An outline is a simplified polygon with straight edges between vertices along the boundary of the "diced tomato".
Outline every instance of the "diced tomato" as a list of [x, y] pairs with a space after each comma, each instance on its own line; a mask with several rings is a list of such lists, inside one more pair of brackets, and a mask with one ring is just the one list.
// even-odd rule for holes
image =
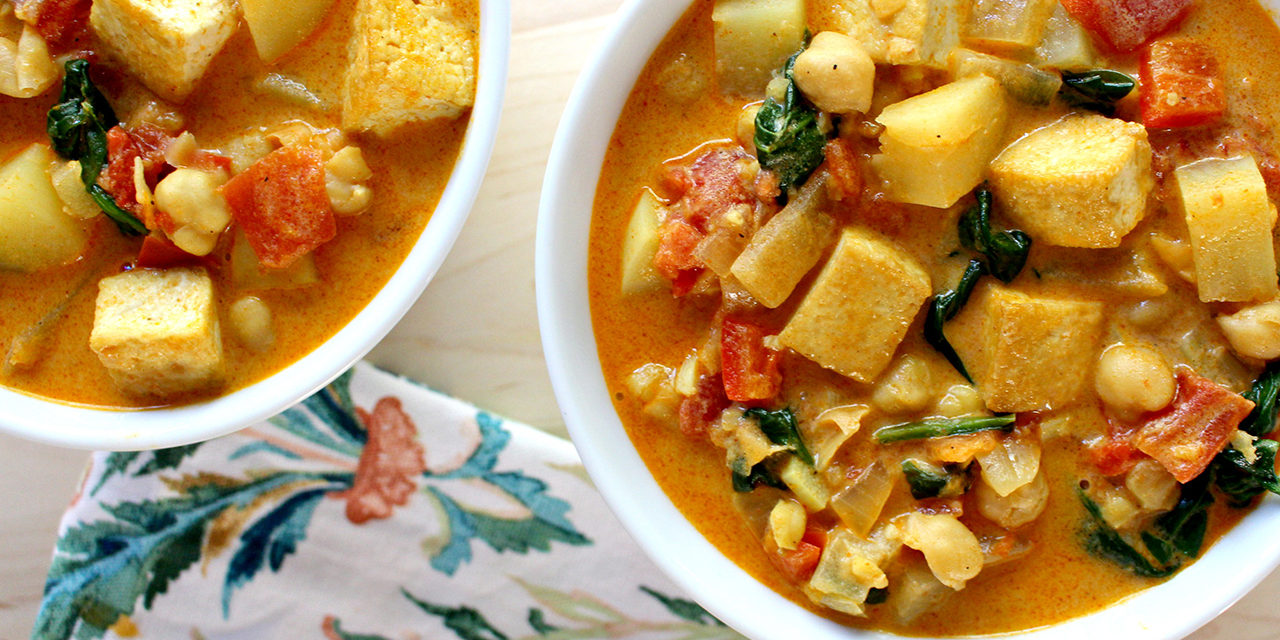
[[774, 171], [762, 170], [758, 174], [754, 186], [754, 194], [757, 199], [763, 202], [771, 202], [777, 199], [781, 195], [780, 182], [778, 175]]
[[52, 52], [61, 53], [75, 47], [78, 42], [82, 45], [87, 42], [87, 29], [92, 0], [17, 0], [15, 10], [16, 15], [22, 20], [33, 27], [43, 37]]
[[1198, 476], [1227, 444], [1234, 432], [1255, 406], [1252, 402], [1204, 377], [1183, 369], [1178, 372], [1178, 389], [1176, 398], [1169, 407], [1153, 415], [1135, 431], [1132, 442], [1137, 449], [1155, 459], [1182, 484]]
[[1144, 49], [1140, 65], [1140, 99], [1143, 124], [1150, 128], [1190, 127], [1206, 124], [1221, 117], [1226, 107], [1226, 99], [1217, 61], [1210, 49], [1202, 43], [1185, 40], [1163, 40], [1154, 42]]
[[791, 581], [795, 583], [803, 583], [811, 577], [821, 557], [822, 550], [826, 546], [827, 532], [811, 525], [806, 531], [801, 541], [797, 543], [795, 549], [790, 550], [779, 548], [771, 535], [765, 537], [765, 551], [772, 564]]
[[204, 262], [204, 258], [193, 255], [179, 248], [162, 235], [152, 234], [145, 237], [134, 266], [141, 268], [167, 268]]
[[826, 165], [830, 177], [827, 185], [830, 196], [833, 200], [840, 201], [858, 196], [862, 191], [864, 184], [862, 173], [856, 161], [854, 150], [846, 140], [836, 137], [828, 142], [825, 149]]
[[1128, 438], [1119, 438], [1108, 435], [1089, 447], [1088, 452], [1092, 463], [1104, 476], [1117, 476], [1125, 474], [1140, 461], [1149, 457], [1144, 453], [1138, 450], [1130, 443]]
[[309, 147], [285, 146], [266, 156], [222, 186], [221, 191], [231, 208], [233, 219], [244, 230], [247, 240], [262, 264], [271, 268], [285, 268], [336, 235], [336, 221], [325, 187], [325, 174], [322, 156], [318, 150]]
[[776, 396], [781, 386], [781, 375], [779, 371], [777, 352], [766, 348], [763, 341], [766, 335], [765, 328], [755, 324], [726, 317], [722, 321], [721, 338], [721, 352], [722, 372], [725, 394], [730, 400], [746, 403], [756, 403], [769, 400]]
[[742, 150], [718, 147], [706, 151], [693, 162], [689, 169], [690, 186], [683, 199], [685, 217], [699, 229], [703, 229], [706, 220], [729, 209], [734, 204], [755, 202], [753, 191], [744, 184], [742, 174], [743, 162], [748, 158]]
[[145, 124], [130, 130], [118, 125], [107, 132], [108, 163], [99, 177], [98, 182], [114, 199], [118, 205], [134, 214], [141, 213], [134, 181], [135, 159], [142, 158], [144, 175], [149, 186], [154, 187], [165, 165], [164, 150], [172, 139], [164, 131], [150, 124]]
[[694, 251], [705, 235], [689, 223], [679, 219], [666, 221], [659, 230], [659, 244], [653, 260], [653, 265], [658, 274], [671, 281], [673, 294], [678, 297], [685, 295], [692, 289], [703, 269], [702, 262], [695, 256]]
[[1194, 3], [1194, 0], [1062, 0], [1062, 6], [1087, 29], [1097, 35], [1111, 47], [1120, 52], [1129, 52], [1172, 28], [1186, 15]]
[[731, 403], [724, 393], [723, 382], [720, 374], [706, 376], [700, 379], [696, 393], [682, 400], [679, 409], [679, 423], [682, 434], [692, 439], [701, 440], [706, 438], [711, 425]]
[[209, 151], [205, 150], [197, 150], [194, 155], [191, 162], [191, 168], [209, 172], [222, 171], [228, 174], [232, 174], [232, 161], [230, 157]]

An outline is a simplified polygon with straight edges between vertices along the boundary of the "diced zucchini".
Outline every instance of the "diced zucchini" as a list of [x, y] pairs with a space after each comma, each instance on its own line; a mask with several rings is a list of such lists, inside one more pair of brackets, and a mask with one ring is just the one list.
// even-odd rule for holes
[[32, 144], [0, 168], [0, 268], [31, 272], [67, 263], [81, 255], [87, 243], [87, 234], [80, 224], [64, 212], [63, 204], [52, 184], [48, 170], [56, 158], [48, 146], [41, 144]]
[[1036, 65], [1062, 70], [1072, 70], [1096, 67], [1095, 53], [1090, 36], [1080, 24], [1059, 4], [1057, 5], [1046, 24], [1044, 36], [1034, 52], [1034, 61]]
[[830, 498], [830, 492], [814, 470], [797, 456], [790, 456], [779, 473], [779, 477], [792, 491], [800, 502], [811, 512], [818, 512], [825, 508]]
[[752, 97], [761, 96], [774, 71], [782, 67], [786, 59], [802, 47], [806, 25], [804, 0], [717, 0], [713, 10], [714, 40], [720, 86], [724, 93]]
[[1010, 96], [1022, 102], [1035, 106], [1044, 106], [1049, 104], [1061, 88], [1062, 80], [1059, 74], [1044, 71], [1027, 64], [965, 49], [958, 49], [951, 54], [951, 66], [954, 77], [961, 78], [984, 74], [997, 80]]
[[632, 295], [658, 289], [664, 286], [664, 281], [654, 268], [653, 260], [659, 245], [658, 230], [664, 207], [651, 190], [646, 188], [642, 192], [628, 224], [622, 250], [622, 267], [621, 290], [624, 295]]
[[825, 173], [818, 179], [810, 180], [801, 190], [799, 195], [755, 233], [750, 242], [734, 262], [730, 272], [757, 301], [769, 308], [777, 308], [790, 296], [796, 286], [821, 258], [836, 226], [836, 220], [820, 209], [826, 204], [826, 186]]
[[1041, 40], [1048, 20], [1059, 3], [1055, 0], [975, 0], [963, 34], [965, 43], [978, 48], [1013, 55], [1029, 53]]
[[241, 7], [260, 59], [270, 62], [291, 50], [314, 31], [326, 15], [334, 0], [293, 0], [286, 2], [275, 0], [241, 0]]
[[1199, 296], [1202, 301], [1225, 301], [1242, 302], [1271, 299], [1277, 292], [1276, 258], [1272, 235], [1277, 215], [1267, 196], [1266, 185], [1253, 157], [1246, 155], [1227, 159], [1205, 159], [1177, 168], [1175, 173], [1183, 204], [1192, 247]]
[[233, 282], [238, 290], [246, 291], [272, 289], [286, 289], [303, 287], [320, 282], [320, 277], [312, 253], [306, 253], [285, 269], [273, 269], [262, 266], [253, 250], [245, 238], [242, 230], [238, 230], [233, 243], [231, 265]]
[[888, 195], [894, 201], [944, 208], [951, 206], [981, 182], [1003, 139], [1008, 113], [1004, 91], [997, 81], [984, 74], [961, 79], [934, 90], [886, 107], [876, 119], [885, 128], [881, 138], [881, 154], [872, 157], [871, 165], [884, 182]]

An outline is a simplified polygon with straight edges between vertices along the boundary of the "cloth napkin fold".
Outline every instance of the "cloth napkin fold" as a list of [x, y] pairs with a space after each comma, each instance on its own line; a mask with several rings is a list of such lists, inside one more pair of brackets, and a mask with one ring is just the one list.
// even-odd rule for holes
[[330, 640], [651, 638], [712, 639], [740, 637], [677, 590], [637, 549], [592, 487], [570, 442], [501, 418], [362, 363], [323, 390], [267, 422], [210, 442], [156, 451], [95, 453], [80, 491], [63, 518], [33, 638], [259, 639], [264, 638], [322, 638]]

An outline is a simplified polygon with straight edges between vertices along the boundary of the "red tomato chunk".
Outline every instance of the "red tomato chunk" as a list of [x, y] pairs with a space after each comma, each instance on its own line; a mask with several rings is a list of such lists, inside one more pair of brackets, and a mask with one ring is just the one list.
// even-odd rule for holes
[[272, 268], [284, 268], [336, 236], [336, 221], [325, 187], [325, 172], [320, 152], [313, 148], [286, 146], [271, 153], [221, 187], [236, 223], [241, 226], [250, 245], [263, 265]]
[[1154, 41], [1143, 53], [1140, 69], [1141, 87], [1141, 110], [1143, 125], [1152, 128], [1190, 127], [1209, 123], [1221, 117], [1226, 107], [1226, 98], [1217, 61], [1210, 49], [1201, 43], [1183, 40]]
[[1195, 0], [1062, 0], [1062, 6], [1089, 30], [1097, 35], [1111, 47], [1120, 52], [1133, 51], [1153, 38], [1167, 31], [1175, 25], [1186, 15]]
[[[172, 139], [164, 131], [152, 125], [145, 124], [133, 129], [126, 129], [120, 126], [113, 127], [107, 134], [108, 150], [108, 163], [99, 177], [98, 182], [113, 198], [119, 206], [137, 215], [143, 211], [137, 200], [137, 192], [134, 181], [135, 159], [142, 159], [145, 181], [153, 188], [165, 166], [164, 151]], [[152, 222], [144, 220], [149, 228], [156, 228]]]
[[1253, 409], [1254, 403], [1204, 377], [1183, 369], [1178, 372], [1178, 389], [1176, 398], [1169, 407], [1154, 415], [1135, 432], [1132, 442], [1136, 448], [1154, 458], [1182, 484], [1195, 478], [1206, 469], [1212, 460], [1227, 444], [1239, 425]]
[[730, 400], [746, 403], [756, 403], [769, 400], [776, 396], [781, 386], [781, 376], [778, 366], [778, 353], [764, 347], [765, 329], [755, 324], [738, 321], [727, 317], [723, 320], [721, 335], [721, 356], [725, 394]]

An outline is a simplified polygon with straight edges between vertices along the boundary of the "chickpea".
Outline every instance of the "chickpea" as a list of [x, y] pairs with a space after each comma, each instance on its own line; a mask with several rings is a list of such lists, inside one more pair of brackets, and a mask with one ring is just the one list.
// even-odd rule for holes
[[928, 364], [916, 356], [906, 355], [899, 359], [892, 369], [878, 382], [872, 395], [872, 403], [880, 410], [890, 414], [914, 412], [924, 409], [933, 400], [932, 377]]
[[1036, 475], [1032, 481], [1016, 489], [1007, 496], [1001, 496], [984, 481], [979, 481], [974, 489], [977, 508], [982, 515], [993, 522], [1009, 529], [1017, 528], [1033, 521], [1042, 513], [1047, 504], [1049, 493], [1048, 484], [1042, 471]]
[[1104, 403], [1126, 417], [1163, 408], [1172, 401], [1176, 390], [1174, 375], [1170, 367], [1159, 354], [1146, 347], [1118, 344], [1110, 347], [1103, 352], [1099, 359], [1095, 376], [1095, 389]]
[[874, 88], [875, 66], [870, 57], [852, 37], [841, 33], [828, 31], [819, 33], [813, 38], [809, 47], [797, 57], [794, 69], [794, 77], [799, 90], [824, 112], [840, 113], [865, 112], [870, 108]]
[[364, 160], [360, 148], [352, 146], [346, 146], [336, 152], [326, 165], [326, 191], [335, 212], [341, 215], [352, 215], [360, 212], [368, 207], [372, 199], [372, 190], [363, 183], [370, 179], [373, 174]]
[[1235, 352], [1242, 356], [1266, 360], [1274, 359], [1280, 356], [1280, 299], [1245, 308], [1233, 314], [1218, 317], [1217, 321]]
[[247, 296], [240, 298], [233, 303], [229, 310], [229, 318], [232, 329], [240, 342], [254, 351], [264, 351], [272, 345], [275, 339], [272, 323], [272, 317], [269, 307], [257, 297]]
[[965, 384], [957, 384], [948, 388], [944, 396], [938, 400], [936, 409], [939, 414], [945, 417], [959, 417], [985, 414], [986, 410], [985, 403], [981, 395], [975, 387]]
[[169, 236], [175, 245], [193, 255], [201, 256], [209, 254], [213, 249], [220, 235], [232, 218], [225, 198], [216, 190], [223, 181], [221, 176], [200, 170], [179, 168], [162, 180], [155, 189], [155, 205], [170, 216], [179, 228]]
[[1178, 501], [1180, 493], [1180, 487], [1175, 478], [1156, 461], [1147, 459], [1139, 462], [1125, 475], [1125, 486], [1137, 500], [1141, 507], [1148, 510], [1165, 511], [1172, 509]]

